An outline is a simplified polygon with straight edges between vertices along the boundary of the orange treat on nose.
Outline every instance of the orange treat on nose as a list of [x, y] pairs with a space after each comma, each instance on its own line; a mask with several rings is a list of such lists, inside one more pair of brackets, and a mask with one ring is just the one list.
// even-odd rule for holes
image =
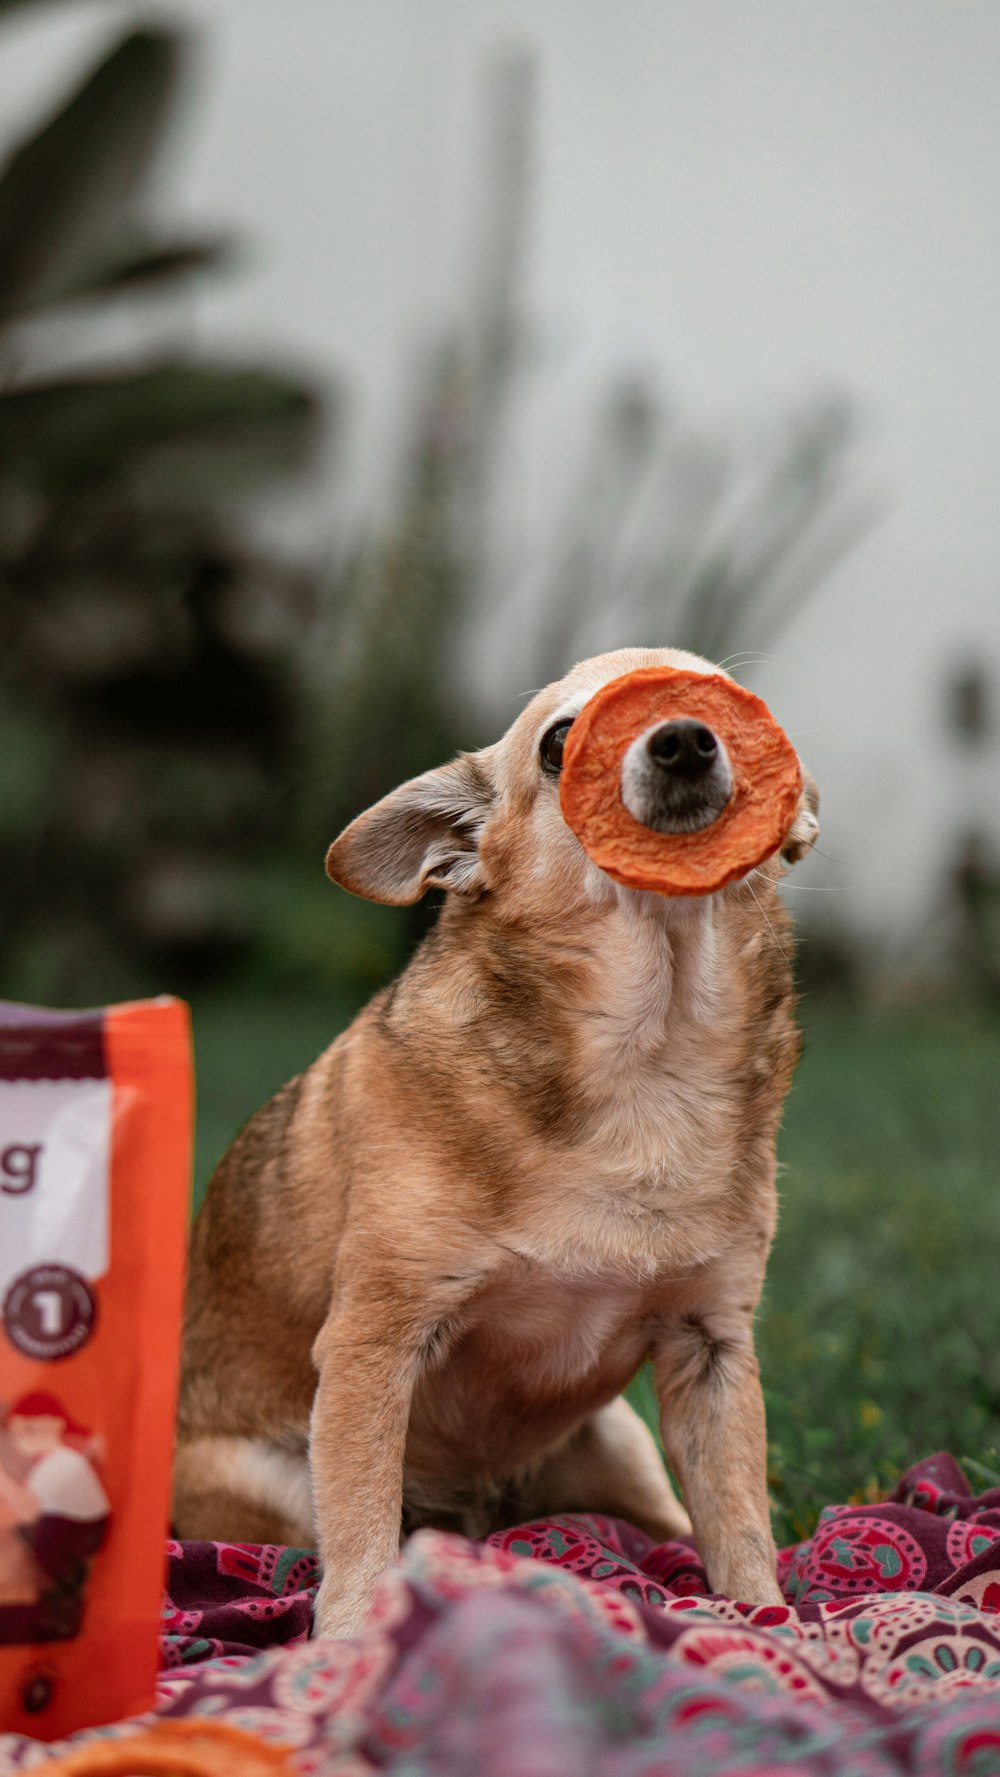
[[[778, 850], [792, 825], [803, 783], [796, 751], [761, 699], [723, 676], [662, 667], [637, 669], [603, 686], [584, 707], [566, 736], [560, 784], [562, 815], [596, 866], [622, 885], [672, 895], [710, 894], [752, 869]], [[649, 828], [634, 817], [622, 800], [622, 766], [631, 744], [653, 725], [688, 718], [711, 729], [728, 753], [733, 782], [729, 799], [712, 823], [694, 832], [668, 833]]]

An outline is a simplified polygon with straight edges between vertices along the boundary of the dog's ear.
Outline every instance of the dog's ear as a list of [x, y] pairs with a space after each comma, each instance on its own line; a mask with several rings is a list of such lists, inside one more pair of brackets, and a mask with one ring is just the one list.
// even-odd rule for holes
[[355, 819], [329, 848], [325, 870], [334, 881], [356, 895], [387, 904], [404, 905], [415, 903], [433, 886], [476, 898], [484, 891], [479, 854], [479, 838], [493, 803], [493, 785], [482, 758], [465, 753], [448, 765], [407, 782]]
[[815, 782], [810, 773], [802, 767], [803, 786], [793, 823], [781, 847], [781, 858], [787, 863], [792, 864], [797, 862], [815, 845], [820, 829], [818, 817], [819, 795]]

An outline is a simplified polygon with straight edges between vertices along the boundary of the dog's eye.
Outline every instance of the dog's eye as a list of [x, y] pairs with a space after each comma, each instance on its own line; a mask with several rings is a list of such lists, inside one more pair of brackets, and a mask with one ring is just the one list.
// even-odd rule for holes
[[562, 767], [564, 743], [572, 724], [571, 720], [564, 720], [548, 731], [544, 736], [540, 744], [540, 757], [543, 768], [552, 774], [558, 774]]

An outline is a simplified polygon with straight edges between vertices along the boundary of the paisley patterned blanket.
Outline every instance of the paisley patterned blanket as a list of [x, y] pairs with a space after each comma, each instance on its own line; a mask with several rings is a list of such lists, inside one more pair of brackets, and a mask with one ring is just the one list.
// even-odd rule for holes
[[[384, 1580], [365, 1634], [352, 1642], [307, 1641], [316, 1561], [307, 1551], [212, 1544], [171, 1544], [159, 1714], [207, 1714], [289, 1746], [298, 1772], [354, 1777], [385, 1771], [408, 1777], [708, 1777], [789, 1774], [1000, 1773], [1000, 1488], [974, 1498], [956, 1462], [942, 1454], [915, 1466], [882, 1505], [827, 1507], [812, 1539], [782, 1552], [780, 1573], [787, 1606], [755, 1609], [706, 1593], [705, 1577], [689, 1543], [657, 1545], [625, 1522], [577, 1515], [523, 1526], [478, 1545], [439, 1532], [418, 1532]], [[48, 1750], [34, 1742], [0, 1734], [0, 1774], [43, 1765]], [[129, 1723], [102, 1732], [124, 1736]]]

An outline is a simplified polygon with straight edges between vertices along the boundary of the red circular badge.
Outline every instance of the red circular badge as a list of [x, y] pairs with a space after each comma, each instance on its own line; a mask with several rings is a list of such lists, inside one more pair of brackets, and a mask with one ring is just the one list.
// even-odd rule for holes
[[58, 1264], [35, 1266], [18, 1276], [11, 1285], [3, 1304], [3, 1324], [10, 1342], [24, 1354], [38, 1360], [53, 1360], [68, 1356], [80, 1349], [90, 1338], [95, 1325], [97, 1306], [93, 1290], [87, 1279], [71, 1268]]

